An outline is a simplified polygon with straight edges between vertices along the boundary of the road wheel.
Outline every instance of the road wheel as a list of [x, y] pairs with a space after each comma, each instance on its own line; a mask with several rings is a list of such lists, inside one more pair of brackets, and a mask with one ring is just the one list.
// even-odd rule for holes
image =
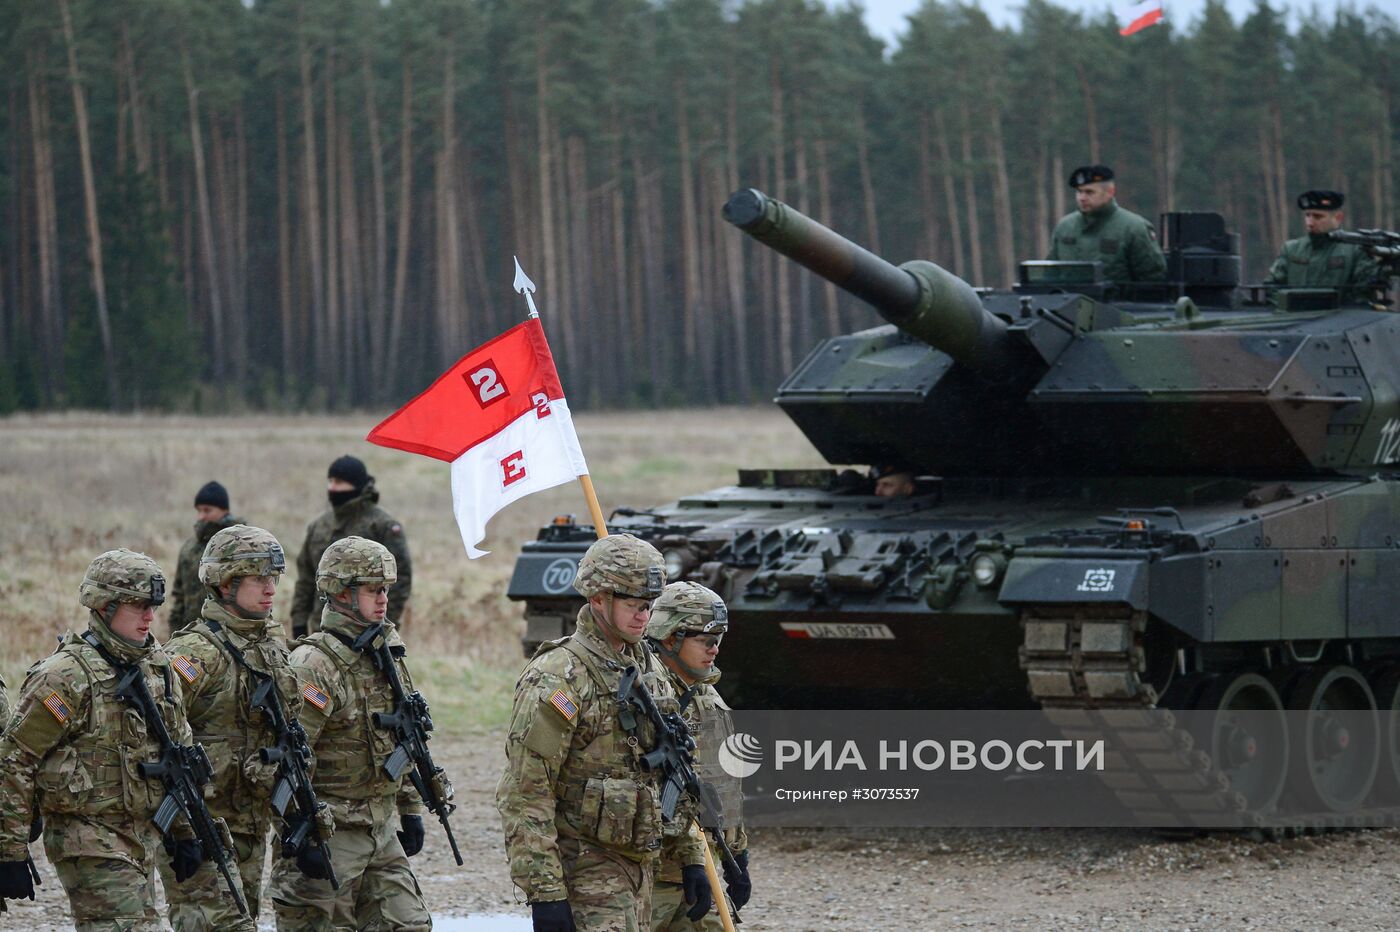
[[1362, 804], [1373, 786], [1380, 760], [1381, 726], [1374, 696], [1364, 677], [1353, 667], [1340, 665], [1328, 668], [1320, 667], [1307, 673], [1293, 683], [1288, 698], [1288, 709], [1307, 714], [1289, 717], [1294, 747], [1290, 785], [1305, 807], [1319, 811], [1346, 812]]
[[1380, 759], [1373, 792], [1382, 805], [1400, 805], [1400, 667], [1386, 666], [1368, 671], [1379, 713], [1381, 732]]
[[1260, 812], [1269, 810], [1279, 798], [1287, 778], [1290, 744], [1287, 723], [1281, 698], [1269, 680], [1257, 673], [1243, 673], [1233, 676], [1221, 675], [1199, 694], [1195, 705], [1199, 716], [1197, 734], [1198, 747], [1210, 754], [1214, 766], [1229, 779], [1231, 790], [1244, 796], [1251, 811]]

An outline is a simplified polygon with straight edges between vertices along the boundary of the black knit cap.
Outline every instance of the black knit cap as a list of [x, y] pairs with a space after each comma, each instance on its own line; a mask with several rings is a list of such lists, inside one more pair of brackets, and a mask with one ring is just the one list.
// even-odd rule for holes
[[358, 491], [362, 491], [370, 478], [365, 465], [360, 459], [349, 455], [343, 455], [332, 463], [328, 470], [328, 478], [339, 479], [350, 483]]
[[1113, 180], [1115, 176], [1113, 171], [1110, 167], [1102, 165], [1087, 165], [1076, 168], [1069, 177], [1068, 182], [1069, 187], [1076, 188], [1088, 184]]
[[230, 500], [226, 489], [220, 482], [211, 480], [201, 487], [197, 493], [194, 502], [195, 506], [208, 505], [222, 509], [226, 511], [230, 509]]
[[1341, 192], [1326, 190], [1311, 190], [1301, 193], [1297, 199], [1297, 204], [1301, 210], [1339, 210], [1345, 202], [1345, 196]]

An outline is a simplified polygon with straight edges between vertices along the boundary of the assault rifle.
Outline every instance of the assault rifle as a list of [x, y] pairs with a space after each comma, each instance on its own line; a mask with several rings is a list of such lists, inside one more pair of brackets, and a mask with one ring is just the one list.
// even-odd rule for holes
[[1335, 230], [1328, 233], [1328, 237], [1335, 241], [1360, 246], [1367, 254], [1376, 259], [1379, 267], [1376, 277], [1369, 285], [1372, 303], [1378, 307], [1386, 307], [1393, 303], [1390, 294], [1390, 278], [1400, 274], [1400, 233], [1378, 229], [1364, 229], [1356, 231]]
[[161, 780], [166, 793], [152, 819], [163, 836], [168, 836], [177, 815], [183, 815], [191, 827], [205, 854], [214, 860], [242, 915], [246, 917], [249, 912], [240, 887], [233, 879], [228, 864], [230, 853], [225, 847], [220, 823], [213, 818], [204, 802], [203, 787], [212, 777], [212, 766], [201, 744], [181, 745], [174, 742], [150, 693], [139, 665], [128, 666], [111, 663], [121, 673], [115, 697], [136, 707], [160, 745], [160, 756], [156, 761], [139, 763], [138, 768], [142, 778]]
[[391, 712], [373, 714], [373, 725], [392, 732], [396, 745], [382, 767], [390, 780], [398, 780], [410, 766], [409, 778], [430, 813], [436, 816], [446, 834], [457, 865], [464, 864], [448, 819], [455, 807], [450, 801], [450, 786], [443, 770], [434, 763], [426, 744], [433, 726], [426, 700], [419, 692], [406, 693], [394, 662], [394, 656], [383, 635], [383, 623], [371, 626], [354, 641], [351, 648], [359, 652], [371, 651], [370, 656], [376, 667], [386, 677], [391, 689], [394, 706]]
[[619, 721], [625, 731], [635, 732], [638, 712], [651, 722], [655, 733], [655, 745], [640, 757], [644, 768], [658, 775], [662, 784], [661, 805], [663, 821], [671, 821], [682, 792], [688, 792], [701, 807], [701, 821], [710, 827], [708, 831], [726, 863], [737, 872], [740, 868], [724, 837], [723, 811], [718, 793], [712, 784], [701, 781], [694, 768], [695, 742], [683, 717], [678, 712], [662, 713], [640, 679], [637, 667], [629, 666], [623, 673], [616, 696], [620, 708]]
[[[305, 730], [299, 721], [288, 719], [273, 678], [265, 675], [258, 676], [259, 684], [252, 693], [250, 704], [253, 709], [262, 713], [277, 736], [277, 744], [259, 749], [260, 760], [278, 765], [277, 780], [271, 799], [273, 809], [285, 824], [279, 835], [282, 857], [291, 858], [308, 845], [319, 850], [327, 866], [328, 879], [333, 889], [340, 889], [332, 864], [330, 851], [316, 818], [325, 805], [317, 799], [308, 774], [312, 756]], [[288, 818], [288, 810], [295, 807], [294, 817]]]

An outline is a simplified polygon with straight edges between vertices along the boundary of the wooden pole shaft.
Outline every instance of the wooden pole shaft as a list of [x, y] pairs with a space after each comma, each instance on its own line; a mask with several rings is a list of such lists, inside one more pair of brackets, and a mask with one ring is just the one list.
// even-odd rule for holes
[[606, 537], [608, 533], [603, 515], [591, 478], [587, 473], [578, 477], [585, 496], [598, 540]]
[[735, 927], [729, 913], [728, 904], [711, 849], [708, 838], [703, 830], [699, 829], [698, 823], [693, 821], [692, 826], [698, 831], [703, 849], [705, 861], [704, 866], [711, 889], [712, 896], [720, 917], [724, 932], [735, 932]]

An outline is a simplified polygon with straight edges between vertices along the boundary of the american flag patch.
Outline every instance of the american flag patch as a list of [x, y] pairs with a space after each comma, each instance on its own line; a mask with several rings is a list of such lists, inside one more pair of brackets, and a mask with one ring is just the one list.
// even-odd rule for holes
[[561, 690], [556, 690], [551, 696], [548, 701], [552, 706], [564, 716], [566, 720], [571, 722], [578, 712], [578, 708], [574, 702]]
[[177, 655], [171, 663], [174, 668], [188, 683], [192, 683], [197, 679], [201, 672], [196, 663], [192, 662], [189, 658], [183, 655]]
[[324, 710], [329, 701], [329, 697], [325, 693], [315, 686], [309, 683], [305, 683], [303, 689], [302, 694], [305, 700], [319, 709]]
[[55, 692], [50, 694], [47, 698], [43, 700], [42, 704], [55, 718], [61, 724], [66, 724], [71, 716], [71, 711], [61, 697]]

